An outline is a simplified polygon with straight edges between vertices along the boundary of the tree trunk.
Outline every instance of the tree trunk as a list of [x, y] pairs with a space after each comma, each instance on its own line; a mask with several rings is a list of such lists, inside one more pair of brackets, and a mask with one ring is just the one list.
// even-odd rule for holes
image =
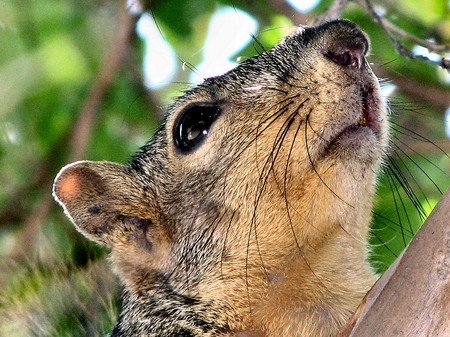
[[415, 336], [450, 337], [450, 191], [447, 191], [403, 254], [397, 260], [383, 275], [365, 297], [357, 310], [340, 332], [336, 337], [362, 337], [381, 336], [410, 337]]

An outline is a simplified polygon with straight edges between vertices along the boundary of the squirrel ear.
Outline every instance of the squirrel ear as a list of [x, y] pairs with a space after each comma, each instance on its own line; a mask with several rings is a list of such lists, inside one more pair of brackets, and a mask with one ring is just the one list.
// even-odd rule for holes
[[53, 194], [55, 198], [62, 206], [68, 216], [80, 232], [92, 240], [103, 245], [111, 246], [113, 242], [112, 232], [117, 228], [117, 224], [125, 217], [148, 219], [149, 214], [138, 214], [142, 200], [137, 196], [140, 192], [138, 181], [129, 167], [122, 165], [106, 162], [98, 162], [80, 161], [66, 166], [60, 171], [55, 180], [53, 188]]

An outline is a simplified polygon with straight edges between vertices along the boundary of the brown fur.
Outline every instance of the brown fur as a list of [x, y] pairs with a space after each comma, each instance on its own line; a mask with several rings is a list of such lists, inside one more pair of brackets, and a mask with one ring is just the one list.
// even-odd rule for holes
[[[367, 242], [377, 173], [387, 144], [387, 122], [376, 79], [362, 56], [368, 49], [367, 37], [353, 24], [345, 21], [337, 21], [314, 28], [308, 28], [287, 38], [271, 50], [247, 61], [223, 76], [209, 79], [197, 87], [188, 91], [170, 107], [166, 119], [152, 141], [145, 145], [128, 166], [102, 162], [78, 162], [65, 167], [55, 181], [54, 194], [78, 229], [89, 238], [111, 248], [111, 261], [125, 288], [123, 311], [112, 335], [185, 336], [332, 336], [351, 314], [374, 281], [374, 275], [366, 260], [368, 252]], [[180, 118], [191, 106], [215, 105], [222, 111], [212, 125], [205, 140], [193, 151], [181, 152], [172, 139]]]

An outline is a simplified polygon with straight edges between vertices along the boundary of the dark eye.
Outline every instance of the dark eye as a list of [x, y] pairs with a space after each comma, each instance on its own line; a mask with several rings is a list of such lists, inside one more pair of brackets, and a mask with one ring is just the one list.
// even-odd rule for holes
[[197, 105], [188, 106], [181, 114], [174, 126], [173, 135], [176, 147], [183, 152], [187, 152], [193, 150], [205, 140], [214, 121], [216, 120], [220, 113], [218, 105], [199, 104]]

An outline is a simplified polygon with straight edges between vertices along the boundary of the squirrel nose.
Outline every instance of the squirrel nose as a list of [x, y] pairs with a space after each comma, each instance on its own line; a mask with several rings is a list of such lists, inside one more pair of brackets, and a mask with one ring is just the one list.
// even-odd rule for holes
[[344, 67], [348, 67], [354, 69], [360, 69], [364, 61], [364, 48], [360, 48], [356, 47], [357, 48], [345, 48], [341, 50], [333, 51], [329, 51], [325, 53], [328, 58], [337, 64]]
[[336, 20], [324, 24], [318, 27], [318, 32], [324, 37], [322, 38], [323, 44], [321, 50], [323, 55], [336, 64], [349, 70], [358, 70], [364, 67], [365, 63], [365, 56], [369, 49], [370, 44], [367, 36], [353, 23], [343, 20]]

